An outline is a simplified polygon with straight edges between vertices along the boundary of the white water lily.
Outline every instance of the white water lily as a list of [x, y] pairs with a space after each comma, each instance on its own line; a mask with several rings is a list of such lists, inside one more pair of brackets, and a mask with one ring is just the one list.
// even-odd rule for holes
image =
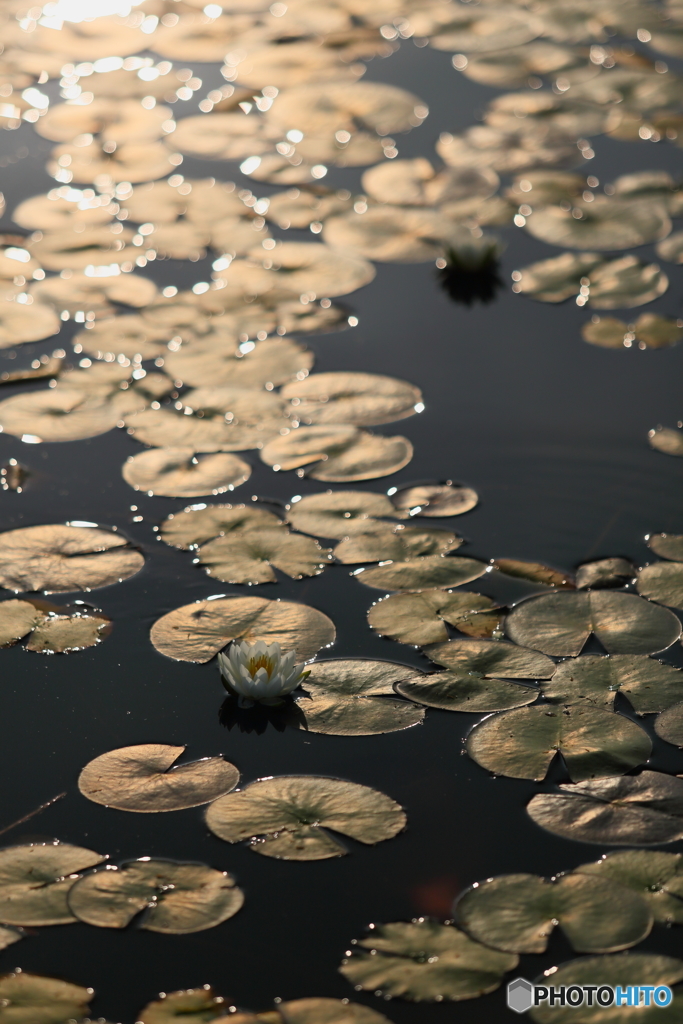
[[241, 707], [250, 707], [255, 702], [273, 706], [282, 703], [282, 698], [292, 692], [310, 673], [302, 664], [295, 664], [296, 652], [291, 652], [283, 656], [278, 641], [268, 645], [261, 640], [252, 645], [244, 641], [233, 641], [227, 653], [222, 652], [217, 655], [221, 674], [228, 687], [238, 695], [238, 702]]

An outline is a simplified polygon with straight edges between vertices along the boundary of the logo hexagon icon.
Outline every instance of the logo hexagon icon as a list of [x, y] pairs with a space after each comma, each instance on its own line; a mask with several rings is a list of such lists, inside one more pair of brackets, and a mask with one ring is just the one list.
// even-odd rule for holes
[[521, 1013], [525, 1012], [531, 1008], [533, 1004], [533, 986], [529, 981], [523, 978], [517, 978], [507, 985], [507, 1004], [510, 1009], [517, 1013]]

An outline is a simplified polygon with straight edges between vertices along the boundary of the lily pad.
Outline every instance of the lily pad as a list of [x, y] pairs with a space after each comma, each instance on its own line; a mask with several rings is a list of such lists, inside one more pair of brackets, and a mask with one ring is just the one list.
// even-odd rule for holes
[[150, 636], [154, 647], [162, 654], [180, 661], [205, 663], [234, 639], [246, 640], [252, 644], [261, 639], [267, 643], [279, 642], [285, 652], [295, 650], [298, 662], [310, 659], [322, 648], [332, 645], [336, 634], [333, 622], [321, 612], [307, 605], [284, 601], [273, 601], [258, 597], [218, 597], [183, 606], [163, 616], [153, 625]]
[[390, 596], [373, 604], [368, 613], [368, 623], [378, 633], [407, 644], [422, 646], [447, 640], [449, 635], [446, 624], [456, 627], [461, 632], [476, 638], [489, 638], [499, 627], [502, 615], [491, 599], [479, 594], [468, 592], [454, 592], [435, 589]]
[[375, 735], [402, 730], [421, 723], [425, 714], [423, 709], [396, 697], [395, 688], [397, 683], [420, 678], [421, 673], [415, 669], [385, 661], [376, 661], [361, 659], [337, 659], [313, 663], [308, 676], [302, 685], [308, 696], [297, 698], [297, 704], [304, 717], [300, 727], [305, 731], [335, 735]]
[[39, 391], [21, 392], [0, 402], [0, 425], [4, 433], [20, 437], [30, 436], [46, 442], [61, 442], [85, 439], [103, 434], [114, 428], [121, 419], [121, 412], [111, 403], [100, 400], [74, 388], [65, 387]]
[[331, 372], [311, 374], [303, 380], [289, 383], [284, 386], [281, 393], [283, 398], [290, 401], [297, 419], [306, 424], [340, 423], [361, 426], [371, 426], [387, 423], [414, 415], [422, 404], [422, 394], [418, 388], [404, 381], [376, 374]]
[[328, 833], [328, 829], [369, 845], [392, 838], [405, 827], [406, 817], [400, 806], [384, 794], [368, 787], [336, 779], [311, 776], [286, 776], [256, 781], [238, 792], [220, 798], [209, 806], [206, 812], [206, 823], [213, 833], [227, 842], [235, 843], [248, 839], [253, 852], [280, 859], [306, 861], [341, 856], [347, 852], [346, 848]]
[[631, 562], [623, 558], [617, 557], [612, 557], [582, 564], [578, 568], [576, 574], [576, 585], [578, 589], [622, 587], [632, 580], [635, 576], [635, 569]]
[[488, 718], [473, 728], [468, 737], [467, 750], [470, 756], [485, 769], [507, 777], [540, 780], [544, 779], [557, 753], [561, 753], [571, 780], [578, 781], [621, 775], [647, 760], [653, 747], [646, 732], [629, 719], [611, 712], [591, 707], [570, 706], [563, 709], [539, 705], [510, 711]]
[[458, 899], [455, 909], [455, 919], [462, 928], [475, 939], [494, 948], [517, 953], [544, 953], [552, 929], [559, 927], [573, 948], [579, 952], [606, 953], [615, 952], [632, 946], [646, 938], [652, 928], [653, 916], [646, 902], [634, 893], [624, 891], [607, 877], [599, 879], [587, 875], [565, 874], [550, 880], [531, 874], [508, 874], [486, 880], [470, 888]]
[[[370, 1008], [359, 1004], [351, 1003], [347, 999], [341, 1000], [322, 998], [308, 998], [277, 1003], [277, 1012], [284, 1024], [391, 1024], [385, 1016]], [[267, 1014], [259, 1014], [256, 1020], [268, 1024], [281, 1024], [273, 1018], [272, 1022]]]
[[424, 262], [437, 258], [443, 249], [444, 236], [452, 233], [453, 224], [447, 221], [434, 209], [383, 205], [370, 207], [364, 212], [351, 211], [328, 218], [323, 226], [323, 237], [328, 244], [355, 253], [370, 260], [382, 262]]
[[14, 599], [0, 603], [0, 646], [5, 647], [12, 645], [32, 631], [44, 618], [44, 613], [28, 602]]
[[597, 591], [572, 593], [558, 593], [522, 601], [513, 608], [506, 620], [506, 632], [514, 642], [535, 648], [553, 656], [577, 656], [592, 633], [596, 636], [609, 654], [652, 654], [670, 647], [680, 636], [680, 623], [673, 613], [650, 603], [632, 594]]
[[368, 533], [360, 533], [341, 541], [334, 549], [335, 558], [344, 564], [356, 564], [364, 562], [379, 562], [387, 560], [401, 561], [424, 555], [441, 555], [460, 546], [462, 539], [448, 531], [423, 527], [406, 527], [402, 524], [376, 523], [367, 527]]
[[277, 471], [312, 466], [305, 471], [307, 476], [326, 482], [355, 482], [393, 474], [403, 468], [412, 459], [413, 447], [409, 440], [401, 436], [388, 437], [374, 434], [346, 425], [299, 427], [267, 443], [261, 451], [261, 459]]
[[558, 206], [549, 206], [532, 212], [526, 219], [526, 230], [533, 236], [550, 244], [585, 250], [615, 250], [626, 249], [664, 238], [671, 232], [671, 223], [664, 205], [656, 201], [644, 200], [627, 201], [595, 194], [590, 202], [584, 200], [574, 200], [574, 205], [568, 210]]
[[72, 923], [76, 919], [67, 906], [67, 896], [79, 873], [102, 863], [107, 858], [90, 850], [67, 844], [55, 843], [29, 843], [0, 849], [0, 920], [5, 924], [31, 927]]
[[488, 570], [486, 564], [475, 559], [456, 556], [431, 555], [398, 562], [393, 561], [381, 566], [358, 570], [353, 574], [361, 583], [374, 588], [388, 591], [419, 590], [432, 587], [445, 589], [463, 584], [479, 578]]
[[79, 920], [98, 927], [124, 928], [141, 912], [146, 911], [138, 923], [141, 929], [169, 934], [186, 934], [214, 927], [236, 914], [243, 904], [244, 896], [229, 874], [198, 863], [184, 863], [146, 857], [138, 860], [125, 862], [121, 867], [108, 867], [89, 874], [75, 884], [69, 894], [69, 907]]
[[176, 378], [193, 387], [209, 387], [228, 386], [236, 388], [262, 388], [268, 385], [277, 386], [285, 383], [298, 374], [307, 372], [313, 365], [314, 355], [298, 343], [286, 338], [264, 340], [256, 342], [253, 348], [243, 354], [237, 350], [231, 338], [228, 345], [217, 346], [214, 339], [209, 338], [206, 342], [199, 340], [165, 355], [165, 368]]
[[[672, 986], [683, 978], [683, 961], [674, 958], [652, 953], [626, 953], [618, 955], [581, 958], [555, 967], [552, 976], [552, 983], [555, 987], [593, 984], [598, 985], [621, 986], [623, 990], [634, 984], [658, 986], [662, 984]], [[591, 1007], [574, 1008], [567, 1006], [561, 1008], [546, 1006], [533, 1007], [529, 1015], [536, 1024], [555, 1024], [558, 1020], [565, 1024], [602, 1024], [607, 1012], [615, 1024], [622, 1024], [635, 1020], [651, 1024], [661, 1018], [663, 1012], [660, 1007], [627, 1009], [613, 1007], [607, 1011], [602, 1006], [595, 1004]], [[672, 1003], [670, 1020], [674, 1021], [679, 1013], [678, 1006]], [[547, 982], [547, 974], [536, 980], [539, 984]]]
[[574, 589], [575, 585], [571, 575], [539, 563], [510, 559], [493, 559], [492, 563], [493, 568], [506, 575], [553, 587], [569, 589]]
[[579, 293], [583, 278], [589, 280], [588, 275], [603, 262], [598, 253], [564, 253], [559, 256], [540, 261], [513, 273], [513, 292], [527, 295], [539, 301], [556, 303], [561, 302]]
[[642, 346], [655, 349], [669, 347], [680, 343], [683, 338], [683, 324], [679, 319], [675, 320], [655, 313], [642, 313], [632, 326], [636, 341]]
[[186, 748], [182, 746], [149, 743], [115, 749], [99, 756], [87, 764], [80, 774], [78, 781], [79, 790], [86, 798], [96, 803], [126, 811], [145, 812], [173, 811], [202, 805], [233, 789], [239, 781], [239, 770], [219, 756], [207, 758], [187, 764], [172, 766]]
[[671, 561], [666, 562], [662, 561], [648, 565], [639, 570], [636, 586], [638, 593], [652, 601], [673, 607], [683, 609], [683, 564]]
[[191, 497], [223, 493], [233, 489], [246, 481], [251, 474], [251, 467], [243, 460], [232, 454], [224, 453], [197, 455], [193, 448], [176, 448], [151, 449], [129, 457], [122, 467], [122, 476], [134, 489], [161, 496], [180, 497]]
[[679, 231], [660, 241], [656, 248], [657, 254], [659, 257], [670, 262], [679, 264], [683, 262], [683, 231]]
[[613, 709], [617, 692], [626, 696], [636, 712], [643, 714], [662, 711], [683, 699], [683, 674], [681, 670], [645, 656], [616, 654], [608, 656], [588, 655], [564, 661], [559, 664], [551, 680], [542, 684], [543, 695], [554, 704], [578, 704]]
[[397, 509], [415, 515], [430, 517], [446, 517], [462, 514], [474, 508], [478, 503], [478, 494], [470, 488], [449, 483], [441, 485], [423, 485], [399, 489], [391, 495], [391, 501]]
[[683, 431], [679, 429], [675, 429], [660, 426], [648, 432], [648, 439], [650, 446], [656, 450], [666, 454], [680, 457], [683, 456]]
[[193, 505], [178, 513], [169, 515], [163, 522], [160, 528], [160, 536], [165, 543], [182, 550], [189, 550], [217, 537], [229, 535], [233, 532], [244, 532], [252, 530], [272, 529], [282, 525], [282, 521], [274, 514], [258, 506], [226, 505]]
[[401, 518], [402, 516], [385, 495], [366, 491], [328, 491], [321, 494], [309, 494], [292, 501], [287, 514], [288, 521], [297, 531], [327, 538], [339, 539], [366, 533], [368, 528], [374, 526], [377, 517]]
[[[187, 1024], [204, 1024], [216, 1018], [225, 1019], [225, 999], [217, 994], [208, 984], [200, 988], [190, 989], [161, 994], [159, 998], [146, 1005], [137, 1015], [137, 1020], [142, 1024], [178, 1024], [179, 1020]], [[236, 1014], [234, 1018], [237, 1023], [241, 1014]]]
[[293, 87], [281, 93], [266, 115], [266, 120], [270, 126], [287, 131], [293, 129], [312, 134], [366, 127], [375, 130], [381, 135], [408, 130], [427, 116], [428, 110], [416, 96], [396, 86], [377, 82], [353, 82], [336, 81], [331, 83], [313, 83]]
[[603, 845], [630, 846], [636, 844], [643, 846], [654, 846], [673, 842], [683, 837], [683, 779], [661, 773], [645, 770], [638, 775], [579, 782], [575, 785], [560, 785], [559, 792], [537, 794], [527, 805], [527, 813], [537, 825], [564, 838]]
[[584, 864], [575, 869], [575, 873], [596, 877], [601, 881], [614, 882], [628, 890], [639, 894], [647, 903], [656, 921], [667, 924], [683, 923], [683, 855], [657, 851], [630, 850], [608, 853], [594, 863]]
[[197, 560], [211, 577], [232, 584], [256, 584], [278, 581], [274, 569], [279, 570], [294, 579], [318, 575], [328, 566], [332, 559], [330, 549], [323, 549], [314, 538], [291, 533], [283, 527], [267, 528], [263, 527], [257, 530], [236, 531], [203, 544], [199, 548]]
[[145, 562], [142, 554], [128, 546], [128, 540], [118, 534], [88, 526], [54, 524], [13, 530], [0, 534], [0, 586], [16, 591], [43, 591], [47, 593], [65, 591], [86, 590], [110, 585], [128, 578], [139, 571]]
[[34, 652], [48, 654], [76, 652], [99, 644], [111, 629], [110, 620], [101, 616], [77, 612], [70, 615], [63, 615], [52, 613], [44, 617], [32, 632], [26, 645], [26, 649]]
[[73, 1019], [81, 1019], [89, 1014], [89, 1003], [94, 994], [91, 988], [85, 988], [58, 979], [37, 975], [18, 969], [10, 974], [0, 975], [0, 1024], [64, 1024]]
[[655, 719], [655, 730], [658, 735], [667, 742], [679, 747], [683, 747], [683, 702], [680, 702], [667, 709]]
[[669, 280], [657, 263], [645, 264], [632, 254], [601, 264], [589, 273], [589, 281], [587, 301], [590, 307], [600, 309], [632, 308], [654, 300], [666, 292], [669, 286]]
[[683, 562], [683, 535], [661, 533], [652, 535], [647, 538], [648, 547], [662, 558], [668, 559], [677, 562]]
[[452, 925], [443, 925], [428, 919], [418, 919], [412, 922], [399, 922], [372, 926], [371, 934], [357, 944], [341, 965], [340, 971], [354, 987], [393, 997], [399, 997], [417, 1002], [456, 1001], [478, 997], [495, 990], [501, 984], [504, 974], [518, 966], [518, 957], [514, 954], [500, 952], [480, 944]]

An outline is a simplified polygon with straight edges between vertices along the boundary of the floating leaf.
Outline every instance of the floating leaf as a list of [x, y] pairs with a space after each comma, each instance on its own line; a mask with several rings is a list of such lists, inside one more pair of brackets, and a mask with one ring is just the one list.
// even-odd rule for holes
[[643, 313], [638, 318], [633, 326], [633, 331], [635, 335], [635, 340], [639, 343], [639, 347], [654, 348], [664, 348], [678, 344], [683, 338], [683, 324], [680, 319], [674, 320], [655, 313]]
[[[179, 1020], [187, 1024], [205, 1024], [215, 1018], [225, 1019], [225, 999], [217, 995], [211, 987], [207, 985], [200, 988], [183, 990], [161, 995], [159, 999], [149, 1003], [137, 1014], [137, 1020], [142, 1024], [176, 1024]], [[239, 1020], [240, 1014], [235, 1014], [235, 1021]]]
[[576, 585], [578, 589], [595, 588], [622, 587], [633, 579], [635, 575], [635, 567], [625, 558], [613, 557], [582, 564], [578, 568], [576, 574]]
[[331, 83], [316, 83], [297, 86], [282, 92], [267, 113], [266, 119], [269, 124], [283, 130], [298, 129], [307, 134], [344, 130], [356, 120], [383, 135], [389, 133], [408, 130], [427, 115], [427, 109], [417, 97], [398, 87], [384, 83], [335, 81]]
[[683, 698], [683, 674], [681, 670], [645, 656], [623, 655], [585, 655], [579, 658], [566, 660], [559, 664], [550, 682], [542, 684], [544, 696], [554, 704], [579, 704], [600, 707], [612, 710], [617, 693], [622, 693], [639, 714], [662, 711]]
[[67, 905], [67, 896], [76, 879], [78, 873], [102, 863], [106, 858], [90, 850], [67, 844], [55, 843], [32, 843], [6, 847], [0, 851], [0, 920], [5, 924], [24, 926], [40, 926], [72, 923], [75, 919]]
[[[284, 1024], [391, 1024], [385, 1016], [366, 1006], [352, 1003], [345, 999], [341, 1000], [322, 998], [308, 998], [297, 1000], [277, 1003], [277, 1012]], [[264, 1024], [280, 1024], [275, 1019], [266, 1014], [259, 1014], [256, 1019]]]
[[572, 947], [579, 952], [607, 953], [625, 949], [643, 940], [652, 929], [653, 917], [647, 903], [634, 893], [625, 892], [607, 878], [600, 879], [578, 874], [564, 874], [550, 880], [531, 874], [509, 874], [485, 880], [470, 888], [458, 899], [455, 909], [455, 918], [459, 925], [477, 940], [494, 948], [517, 953], [543, 953], [553, 929], [559, 926]]
[[514, 642], [535, 648], [553, 656], [577, 656], [591, 634], [596, 636], [609, 654], [649, 654], [666, 649], [680, 637], [680, 622], [672, 613], [632, 594], [592, 591], [577, 593], [558, 593], [522, 601], [513, 608], [506, 621], [506, 631]]
[[444, 517], [462, 514], [469, 511], [477, 505], [479, 499], [475, 491], [470, 488], [449, 484], [440, 485], [424, 485], [399, 489], [391, 497], [393, 505], [398, 509], [416, 515], [431, 517]]
[[527, 812], [536, 824], [557, 835], [577, 841], [601, 844], [628, 846], [632, 845], [651, 846], [673, 842], [683, 837], [683, 780], [664, 774], [645, 770], [636, 776], [602, 779], [580, 782], [575, 785], [561, 785], [558, 793], [541, 793], [532, 798], [527, 807]]
[[662, 558], [668, 559], [677, 562], [683, 562], [683, 535], [661, 533], [652, 535], [647, 538], [648, 547]]
[[478, 638], [488, 638], [500, 627], [501, 613], [490, 598], [471, 592], [457, 593], [437, 589], [390, 596], [373, 604], [368, 613], [368, 623], [378, 633], [403, 643], [421, 646], [448, 640], [447, 623], [466, 635]]
[[310, 776], [287, 776], [256, 781], [238, 792], [220, 798], [209, 806], [206, 812], [206, 822], [210, 830], [221, 839], [233, 844], [249, 838], [252, 851], [280, 859], [297, 860], [316, 860], [345, 855], [347, 849], [327, 832], [327, 828], [369, 845], [392, 838], [405, 827], [406, 817], [400, 806], [384, 794], [368, 787], [335, 779]]
[[323, 237], [329, 245], [353, 252], [373, 261], [404, 262], [424, 262], [436, 258], [442, 251], [444, 237], [452, 232], [454, 224], [445, 220], [436, 210], [383, 205], [370, 207], [364, 212], [351, 211], [329, 218], [324, 224]]
[[683, 263], [683, 232], [679, 231], [660, 241], [656, 248], [657, 255], [663, 259], [678, 264]]
[[298, 374], [310, 370], [314, 361], [313, 353], [288, 338], [270, 339], [256, 342], [254, 347], [242, 355], [230, 337], [228, 344], [217, 345], [215, 337], [206, 339], [200, 338], [165, 355], [165, 367], [174, 377], [193, 387], [203, 387], [262, 388], [269, 384], [275, 386], [286, 383]]
[[300, 727], [305, 731], [335, 735], [375, 735], [402, 730], [421, 723], [424, 718], [424, 711], [413, 704], [395, 697], [395, 685], [403, 681], [419, 678], [421, 673], [409, 667], [388, 662], [359, 659], [337, 659], [313, 663], [308, 676], [302, 685], [309, 696], [297, 698], [297, 704], [304, 717]]
[[17, 591], [37, 591], [54, 592], [76, 590], [89, 590], [123, 581], [138, 572], [144, 564], [143, 555], [128, 546], [128, 541], [118, 534], [88, 526], [55, 524], [17, 529], [0, 534], [0, 586]]
[[417, 1002], [450, 1000], [454, 1001], [478, 997], [495, 990], [501, 983], [504, 974], [517, 966], [518, 958], [515, 954], [503, 953], [482, 945], [451, 925], [443, 925], [428, 919], [419, 919], [412, 922], [399, 922], [374, 926], [369, 937], [359, 941], [352, 956], [342, 961], [340, 971], [354, 987], [383, 994], [388, 997], [397, 996]]
[[439, 555], [461, 546], [461, 539], [449, 531], [424, 527], [406, 527], [402, 524], [375, 523], [367, 526], [368, 532], [356, 534], [341, 541], [335, 548], [333, 553], [336, 559], [344, 564], [355, 564], [363, 562], [378, 562], [388, 560], [401, 561], [424, 555]]
[[[624, 992], [630, 984], [650, 985], [654, 988], [662, 984], [672, 986], [683, 978], [683, 961], [674, 958], [652, 953], [627, 953], [619, 955], [580, 958], [561, 965], [552, 972], [552, 983], [555, 988], [586, 985], [621, 987]], [[635, 1019], [649, 1024], [669, 1015], [659, 1007], [654, 1007], [650, 1010], [639, 1007], [634, 1013], [625, 1007], [607, 1010], [595, 1002], [592, 1007], [582, 1006], [576, 1009], [566, 1005], [560, 1009], [548, 1006], [533, 1007], [530, 1012], [531, 1019], [538, 1024], [553, 1024], [561, 1019], [562, 1024], [602, 1024], [608, 1014], [616, 1024]], [[674, 1021], [679, 1013], [678, 1006], [672, 1003], [670, 1020]], [[548, 978], [545, 974], [538, 980], [539, 984], [547, 982]]]
[[608, 880], [636, 893], [646, 901], [656, 920], [666, 924], [683, 923], [683, 855], [657, 851], [629, 850], [612, 852], [603, 856], [595, 863], [581, 865], [574, 870], [576, 874], [595, 876], [602, 882]]
[[581, 333], [584, 341], [596, 346], [613, 349], [620, 349], [624, 347], [629, 347], [629, 343], [633, 340], [632, 333], [625, 322], [614, 317], [600, 317], [595, 313], [593, 318], [582, 326]]
[[161, 496], [180, 497], [192, 497], [223, 493], [233, 489], [246, 481], [251, 474], [251, 467], [243, 460], [232, 454], [224, 453], [197, 455], [192, 448], [174, 448], [152, 449], [128, 458], [122, 468], [122, 476], [134, 489]]
[[493, 171], [472, 169], [449, 169], [437, 173], [429, 161], [422, 157], [410, 160], [395, 159], [390, 162], [384, 161], [364, 172], [361, 181], [364, 192], [379, 202], [412, 205], [431, 205], [469, 199], [473, 197], [488, 198], [496, 192], [500, 184], [498, 176]]
[[43, 654], [69, 653], [97, 645], [104, 639], [111, 627], [110, 620], [100, 616], [78, 612], [71, 615], [50, 614], [39, 623], [33, 631], [26, 645], [27, 650]]
[[579, 292], [583, 277], [588, 280], [588, 276], [602, 261], [598, 253], [564, 253], [559, 256], [540, 261], [513, 273], [513, 291], [527, 295], [540, 301], [549, 302], [561, 302]]
[[352, 482], [390, 475], [404, 467], [412, 459], [413, 447], [409, 440], [401, 436], [388, 437], [371, 433], [346, 425], [299, 427], [267, 443], [261, 451], [261, 459], [276, 470], [287, 470], [313, 465], [306, 472], [307, 476], [326, 482]]
[[99, 756], [87, 764], [80, 774], [78, 781], [79, 790], [88, 799], [96, 803], [122, 810], [140, 812], [172, 811], [202, 805], [233, 789], [239, 780], [239, 770], [220, 756], [207, 758], [187, 764], [172, 766], [186, 748], [182, 746], [149, 743], [115, 749]]
[[574, 205], [568, 210], [559, 206], [549, 206], [532, 212], [526, 219], [526, 229], [532, 236], [550, 244], [579, 249], [613, 250], [626, 249], [664, 238], [671, 230], [671, 222], [663, 204], [647, 199], [628, 201], [589, 193], [590, 202], [585, 199], [574, 200]]
[[89, 1002], [93, 995], [93, 991], [58, 979], [37, 975], [18, 969], [10, 974], [0, 975], [0, 1024], [64, 1024], [73, 1019], [81, 1019], [89, 1014]]
[[188, 550], [219, 536], [229, 535], [233, 532], [240, 533], [253, 530], [272, 529], [282, 525], [277, 516], [258, 506], [226, 505], [214, 505], [192, 506], [178, 513], [169, 515], [163, 522], [160, 528], [160, 535], [164, 542], [182, 550]]
[[361, 582], [373, 588], [392, 591], [407, 590], [419, 590], [433, 587], [446, 589], [470, 582], [482, 576], [487, 570], [486, 564], [475, 559], [456, 556], [447, 556], [433, 555], [421, 557], [356, 571], [354, 575]]
[[557, 753], [561, 753], [571, 780], [576, 781], [621, 775], [647, 760], [652, 748], [649, 737], [638, 725], [623, 716], [592, 707], [573, 706], [562, 709], [540, 705], [510, 711], [488, 718], [473, 728], [468, 737], [467, 750], [471, 757], [485, 769], [507, 777], [540, 780], [544, 779]]
[[139, 860], [125, 862], [120, 868], [110, 867], [90, 873], [75, 884], [69, 894], [69, 908], [83, 922], [99, 927], [124, 928], [141, 912], [145, 912], [138, 925], [146, 930], [168, 934], [186, 934], [214, 927], [236, 914], [244, 902], [243, 894], [229, 874], [198, 863], [182, 863], [159, 859], [143, 858]]
[[251, 584], [276, 582], [275, 568], [294, 579], [319, 575], [331, 561], [330, 549], [323, 549], [313, 538], [291, 533], [285, 528], [277, 527], [269, 529], [263, 527], [259, 530], [239, 531], [219, 537], [200, 546], [197, 560], [211, 577], [228, 583]]
[[654, 300], [666, 292], [669, 285], [669, 280], [657, 264], [645, 264], [633, 255], [628, 255], [601, 264], [589, 273], [588, 305], [595, 309], [632, 308]]
[[94, 437], [107, 432], [115, 427], [121, 418], [121, 413], [112, 403], [100, 400], [76, 389], [64, 388], [45, 391], [22, 392], [0, 402], [0, 425], [4, 433], [11, 434], [18, 437], [31, 436], [43, 441], [62, 442]]
[[683, 702], [679, 702], [666, 710], [658, 716], [655, 722], [655, 730], [658, 735], [667, 742], [683, 748]]
[[569, 574], [551, 568], [540, 563], [530, 562], [511, 559], [494, 559], [491, 563], [494, 568], [506, 575], [553, 587], [569, 589], [574, 589], [574, 582]]
[[287, 516], [288, 521], [296, 530], [313, 535], [337, 539], [366, 533], [369, 527], [374, 526], [376, 517], [400, 518], [400, 514], [385, 495], [364, 491], [328, 491], [322, 494], [313, 494], [305, 495], [291, 504]]
[[413, 385], [398, 379], [369, 373], [332, 372], [311, 374], [302, 380], [286, 384], [281, 391], [282, 397], [291, 402], [297, 419], [306, 424], [318, 424], [337, 423], [370, 426], [388, 423], [414, 415], [423, 404], [421, 391]]
[[669, 455], [678, 456], [683, 456], [683, 431], [679, 429], [675, 429], [660, 426], [648, 432], [648, 438], [650, 446], [656, 450]]
[[670, 561], [668, 562], [659, 562], [648, 565], [639, 570], [636, 586], [639, 594], [653, 601], [676, 608], [683, 609], [683, 563]]
[[153, 626], [150, 634], [153, 645], [160, 653], [180, 661], [207, 662], [233, 639], [246, 640], [251, 643], [261, 640], [269, 644], [278, 641], [285, 652], [296, 651], [298, 661], [310, 660], [321, 648], [332, 645], [335, 638], [335, 625], [325, 614], [307, 605], [284, 601], [273, 601], [257, 597], [223, 597], [196, 602], [176, 609], [161, 617]]
[[32, 631], [44, 618], [44, 613], [29, 602], [13, 599], [0, 603], [0, 646], [4, 647], [12, 645]]

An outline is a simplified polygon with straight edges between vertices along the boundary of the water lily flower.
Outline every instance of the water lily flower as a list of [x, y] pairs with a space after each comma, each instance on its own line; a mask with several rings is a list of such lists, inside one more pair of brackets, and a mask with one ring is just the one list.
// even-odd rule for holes
[[304, 664], [295, 664], [296, 652], [291, 652], [283, 656], [278, 642], [268, 645], [261, 640], [252, 645], [244, 641], [233, 641], [227, 653], [223, 652], [218, 654], [219, 667], [226, 687], [237, 694], [239, 706], [250, 707], [256, 702], [272, 706], [282, 704], [282, 698], [289, 694], [310, 674], [310, 670], [304, 670]]

